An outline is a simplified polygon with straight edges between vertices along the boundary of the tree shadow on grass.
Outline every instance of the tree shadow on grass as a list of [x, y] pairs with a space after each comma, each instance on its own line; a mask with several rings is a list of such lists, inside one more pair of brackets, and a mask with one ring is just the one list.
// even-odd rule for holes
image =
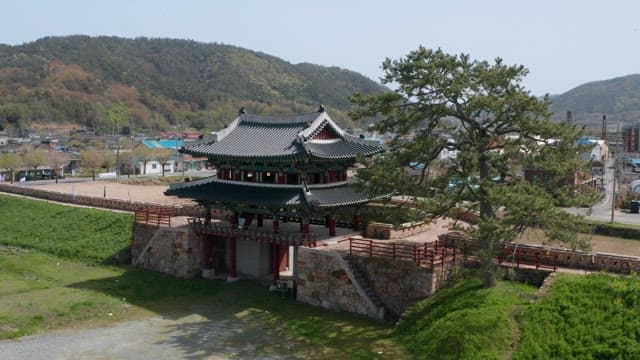
[[[157, 344], [179, 349], [186, 358], [201, 358], [209, 356], [227, 356], [250, 359], [261, 358], [387, 358], [398, 351], [390, 339], [392, 329], [369, 319], [345, 313], [330, 312], [269, 293], [266, 287], [250, 281], [231, 283], [199, 279], [183, 280], [159, 273], [127, 267], [120, 276], [90, 280], [69, 285], [73, 288], [97, 291], [120, 299], [125, 298], [126, 302], [161, 315], [165, 320], [171, 320], [162, 326]], [[405, 356], [399, 352], [396, 358]]]

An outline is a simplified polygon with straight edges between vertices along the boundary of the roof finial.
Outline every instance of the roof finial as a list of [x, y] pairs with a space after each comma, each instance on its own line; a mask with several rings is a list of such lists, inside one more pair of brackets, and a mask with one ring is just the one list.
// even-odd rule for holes
[[325, 108], [323, 104], [320, 104], [319, 108], [317, 112], [321, 113], [325, 112]]
[[238, 112], [238, 115], [246, 114], [246, 111], [244, 107], [241, 107]]

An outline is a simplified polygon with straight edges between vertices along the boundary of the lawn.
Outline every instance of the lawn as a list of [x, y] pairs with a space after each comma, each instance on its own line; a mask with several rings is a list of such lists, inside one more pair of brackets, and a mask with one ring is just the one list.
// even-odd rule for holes
[[587, 276], [561, 275], [558, 279], [549, 294], [528, 308], [520, 317], [522, 334], [518, 348], [513, 358], [520, 359], [640, 359], [640, 280], [637, 276], [629, 277], [596, 274]]
[[495, 288], [483, 288], [479, 279], [468, 279], [457, 283], [450, 287], [438, 292], [433, 296], [420, 302], [409, 311], [406, 319], [401, 322], [395, 335], [399, 343], [403, 344], [409, 352], [422, 359], [501, 359], [512, 350], [511, 345], [518, 332], [518, 325], [514, 316], [530, 303], [537, 288], [516, 282], [500, 281]]
[[118, 252], [130, 245], [132, 231], [133, 215], [126, 213], [119, 213], [88, 208], [61, 205], [39, 200], [33, 200], [0, 194], [0, 244], [33, 249], [65, 258], [93, 262], [100, 262], [109, 261]]

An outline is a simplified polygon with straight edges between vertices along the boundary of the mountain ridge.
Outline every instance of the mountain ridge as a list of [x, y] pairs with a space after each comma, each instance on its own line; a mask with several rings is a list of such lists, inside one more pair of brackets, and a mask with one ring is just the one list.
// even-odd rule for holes
[[320, 103], [324, 104], [335, 119], [347, 126], [354, 125], [347, 115], [350, 105], [347, 97], [354, 92], [369, 94], [387, 91], [385, 87], [353, 71], [336, 67], [326, 67], [309, 63], [292, 64], [273, 55], [229, 45], [178, 39], [153, 39], [142, 37], [131, 39], [108, 36], [93, 37], [81, 35], [42, 38], [32, 42], [13, 46], [0, 44], [0, 127], [20, 129], [35, 123], [71, 123], [105, 132], [116, 122], [124, 128], [159, 130], [182, 124], [200, 129], [214, 129], [222, 127], [233, 119], [241, 106], [250, 112], [264, 114], [287, 114], [315, 111]]
[[594, 81], [582, 84], [562, 94], [552, 96], [552, 110], [556, 119], [564, 119], [567, 111], [572, 111], [575, 122], [586, 125], [594, 125], [600, 122], [602, 115], [606, 115], [608, 120], [620, 122], [626, 124], [637, 121], [640, 117], [640, 74], [631, 74], [610, 79]]

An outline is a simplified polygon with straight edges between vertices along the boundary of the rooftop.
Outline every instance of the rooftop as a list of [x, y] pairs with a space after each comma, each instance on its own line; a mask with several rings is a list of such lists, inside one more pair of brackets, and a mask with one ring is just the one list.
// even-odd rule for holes
[[360, 139], [348, 134], [342, 130], [322, 108], [320, 112], [286, 116], [270, 116], [247, 114], [243, 112], [226, 128], [218, 133], [216, 139], [208, 143], [187, 147], [182, 151], [197, 156], [206, 156], [210, 158], [279, 159], [286, 159], [307, 157], [331, 159], [354, 159], [359, 155], [369, 156], [384, 151], [378, 142]]

